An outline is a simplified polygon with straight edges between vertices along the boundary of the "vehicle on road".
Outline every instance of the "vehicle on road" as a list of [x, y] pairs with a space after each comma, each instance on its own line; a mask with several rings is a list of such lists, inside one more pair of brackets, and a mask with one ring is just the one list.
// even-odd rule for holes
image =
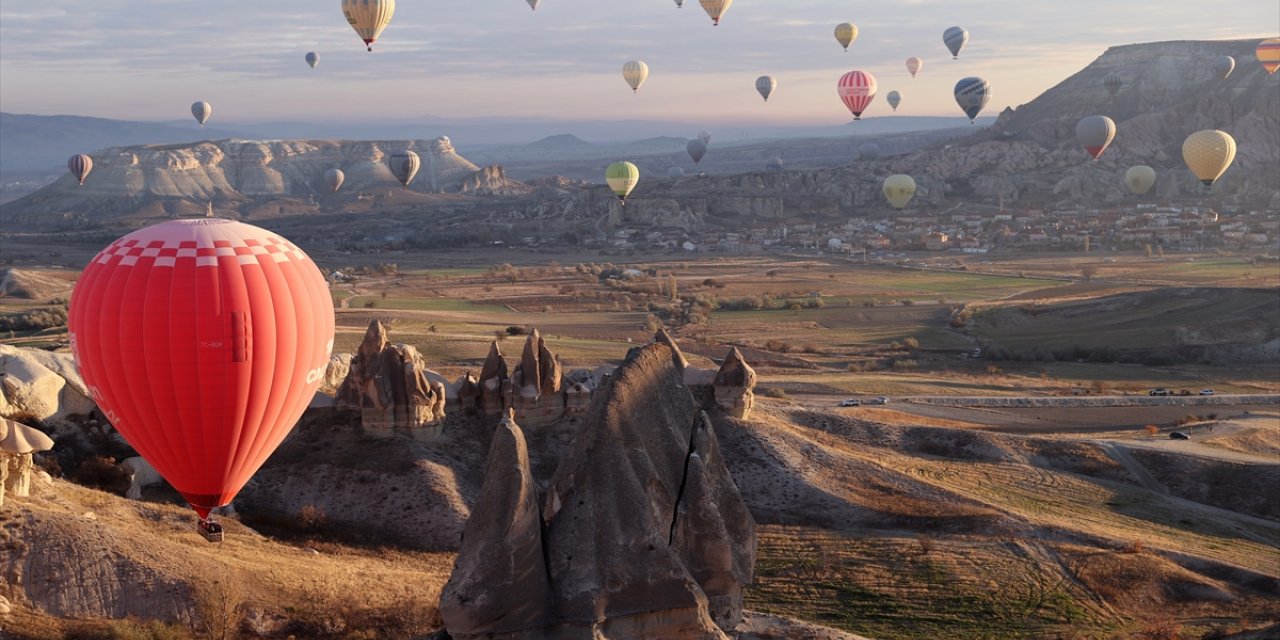
[[1211, 396], [1215, 394], [1215, 390], [1207, 388], [1199, 390], [1199, 395], [1204, 396]]
[[880, 405], [884, 405], [888, 403], [889, 399], [884, 396], [880, 396], [870, 400], [868, 404]]
[[1171, 392], [1165, 388], [1157, 388], [1149, 390], [1149, 396], [1170, 396]]
[[1189, 437], [1186, 433], [1174, 431], [1176, 432], [1170, 432], [1169, 439], [1176, 440], [1189, 440]]
[[839, 405], [841, 407], [856, 407], [861, 405], [861, 401], [857, 399], [847, 399], [840, 402]]

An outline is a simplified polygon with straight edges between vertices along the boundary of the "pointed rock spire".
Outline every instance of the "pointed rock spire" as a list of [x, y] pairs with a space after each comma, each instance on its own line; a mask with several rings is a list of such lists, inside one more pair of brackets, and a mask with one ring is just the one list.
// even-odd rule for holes
[[659, 328], [655, 334], [652, 341], [653, 343], [664, 344], [668, 346], [673, 352], [673, 361], [679, 369], [683, 370], [689, 366], [689, 362], [685, 357], [673, 338], [669, 335], [665, 328]]

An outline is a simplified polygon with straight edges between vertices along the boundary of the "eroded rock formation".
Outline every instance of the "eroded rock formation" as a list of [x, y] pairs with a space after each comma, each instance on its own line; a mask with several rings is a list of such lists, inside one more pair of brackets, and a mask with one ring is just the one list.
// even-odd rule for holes
[[[755, 551], [755, 525], [721, 459], [713, 428], [687, 388], [672, 349], [663, 343], [632, 350], [624, 364], [603, 382], [575, 438], [572, 451], [560, 462], [547, 493], [541, 530], [532, 526], [529, 461], [510, 415], [495, 435], [484, 487], [453, 575], [442, 596], [441, 610], [450, 633], [460, 639], [500, 637], [509, 640], [592, 637], [625, 640], [646, 638], [721, 639], [741, 621], [741, 585], [751, 582]], [[517, 616], [498, 617], [503, 603], [518, 603]], [[546, 567], [546, 587], [538, 573]]]
[[504, 408], [503, 388], [508, 384], [509, 369], [506, 361], [495, 340], [491, 345], [489, 353], [482, 367], [478, 383], [480, 387], [480, 404], [483, 414], [493, 416], [500, 415]]
[[443, 384], [430, 380], [421, 356], [414, 347], [402, 344], [393, 344], [388, 341], [385, 328], [377, 319], [370, 324], [359, 350], [351, 360], [349, 373], [336, 394], [335, 407], [360, 410], [362, 427], [367, 434], [385, 438], [397, 430], [415, 437], [433, 438], [439, 435], [444, 414], [446, 393]]
[[727, 414], [740, 419], [747, 418], [754, 403], [753, 389], [756, 383], [756, 373], [744, 360], [739, 350], [735, 347], [731, 350], [714, 378], [713, 386], [716, 405]]
[[526, 340], [519, 366], [511, 373], [510, 383], [506, 388], [506, 406], [515, 409], [515, 418], [527, 426], [542, 426], [561, 418], [565, 412], [565, 398], [561, 390], [562, 372], [559, 360], [548, 348], [537, 329], [533, 329]]

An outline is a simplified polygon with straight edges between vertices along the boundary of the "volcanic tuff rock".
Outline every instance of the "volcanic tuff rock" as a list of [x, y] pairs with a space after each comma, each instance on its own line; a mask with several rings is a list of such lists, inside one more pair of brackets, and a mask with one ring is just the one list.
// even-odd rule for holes
[[443, 384], [428, 380], [428, 372], [421, 356], [413, 346], [389, 343], [384, 326], [377, 320], [372, 320], [357, 354], [351, 360], [349, 373], [337, 392], [335, 403], [337, 407], [359, 410], [365, 434], [387, 437], [394, 430], [400, 430], [416, 437], [434, 438], [438, 436], [445, 413], [445, 389]]
[[[603, 637], [619, 640], [635, 638], [721, 639], [741, 621], [741, 585], [751, 582], [755, 552], [755, 525], [721, 459], [711, 424], [686, 388], [670, 347], [654, 344], [633, 350], [597, 394], [567, 456], [561, 460], [547, 493], [543, 532], [533, 528], [526, 494], [531, 476], [514, 428], [501, 428], [490, 454], [506, 457], [488, 464], [515, 465], [488, 475], [476, 510], [491, 509], [474, 529], [483, 541], [463, 547], [441, 606], [449, 632], [461, 639], [503, 634], [508, 639]], [[494, 606], [506, 602], [522, 602], [523, 614], [509, 621], [493, 617]], [[482, 599], [472, 585], [483, 576], [492, 580]], [[510, 565], [513, 557], [539, 566]], [[515, 529], [514, 540], [494, 533]], [[545, 585], [538, 572], [544, 567], [548, 574]]]
[[88, 415], [95, 406], [70, 354], [0, 345], [0, 417], [21, 421], [61, 420], [73, 415]]

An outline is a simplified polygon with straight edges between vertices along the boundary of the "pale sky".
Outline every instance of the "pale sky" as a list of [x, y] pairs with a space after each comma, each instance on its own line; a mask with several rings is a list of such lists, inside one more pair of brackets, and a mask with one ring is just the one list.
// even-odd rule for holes
[[[678, 10], [672, 0], [544, 0], [534, 13], [523, 0], [400, 0], [392, 22], [369, 54], [343, 17], [339, 0], [0, 0], [0, 110], [18, 113], [82, 115], [137, 120], [182, 120], [195, 99], [212, 102], [217, 123], [273, 121], [418, 121], [427, 115], [442, 118], [487, 117], [611, 120], [629, 119], [838, 126], [850, 118], [835, 92], [836, 81], [846, 70], [861, 69], [877, 76], [880, 94], [865, 115], [890, 115], [884, 95], [895, 89], [904, 94], [898, 115], [960, 115], [950, 93], [959, 78], [975, 74], [989, 80], [995, 95], [986, 115], [1024, 103], [1091, 62], [1111, 45], [1170, 40], [1256, 38], [1280, 36], [1280, 3], [1275, 0], [1160, 1], [1070, 0], [737, 0], [716, 28], [695, 0]], [[647, 61], [652, 76], [635, 96], [622, 80], [620, 67], [631, 58]], [[942, 44], [942, 30], [954, 24], [968, 29], [971, 41], [956, 62]], [[846, 54], [831, 33], [843, 20], [856, 23], [861, 33]], [[756, 94], [753, 81], [760, 74], [773, 74], [780, 85], [767, 105]], [[918, 78], [910, 78], [903, 61], [914, 54], [926, 62]], [[302, 58], [310, 50], [321, 57], [318, 69], [309, 69]]]

